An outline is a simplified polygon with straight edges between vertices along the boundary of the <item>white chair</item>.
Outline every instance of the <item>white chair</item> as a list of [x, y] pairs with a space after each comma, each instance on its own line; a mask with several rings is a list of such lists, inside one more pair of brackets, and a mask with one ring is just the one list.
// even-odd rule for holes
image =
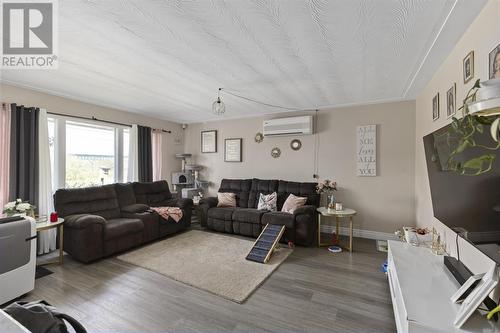
[[0, 304], [3, 304], [33, 290], [34, 286], [36, 263], [36, 223], [34, 219], [28, 218], [24, 218], [20, 220], [9, 222], [8, 219], [0, 219]]

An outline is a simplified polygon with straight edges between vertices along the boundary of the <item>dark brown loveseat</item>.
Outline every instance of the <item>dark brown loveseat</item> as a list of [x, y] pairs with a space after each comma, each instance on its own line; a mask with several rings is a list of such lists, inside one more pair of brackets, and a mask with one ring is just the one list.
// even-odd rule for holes
[[[192, 199], [173, 199], [166, 180], [148, 183], [137, 183], [114, 184], [96, 187], [57, 190], [54, 196], [55, 207], [60, 217], [65, 218], [64, 231], [64, 250], [77, 260], [84, 262], [90, 262], [103, 257], [111, 255], [167, 235], [189, 228], [191, 223], [192, 205]], [[149, 211], [149, 207], [158, 207], [160, 206], [173, 206], [180, 207], [183, 212], [183, 218], [177, 223], [170, 219], [164, 220], [156, 213]]]
[[[291, 241], [299, 245], [313, 245], [317, 230], [317, 211], [320, 198], [316, 191], [316, 183], [310, 182], [294, 182], [279, 180], [264, 180], [263, 179], [223, 179], [218, 192], [230, 192], [236, 194], [237, 207], [217, 207], [217, 197], [204, 198], [200, 203], [201, 215], [201, 225], [211, 230], [253, 237], [258, 237], [264, 226], [268, 223], [272, 224], [285, 225], [284, 241]], [[277, 192], [277, 212], [271, 212], [263, 210], [257, 210], [258, 201], [260, 193], [267, 194]], [[299, 208], [292, 214], [279, 211], [290, 194], [308, 198], [305, 206]]]

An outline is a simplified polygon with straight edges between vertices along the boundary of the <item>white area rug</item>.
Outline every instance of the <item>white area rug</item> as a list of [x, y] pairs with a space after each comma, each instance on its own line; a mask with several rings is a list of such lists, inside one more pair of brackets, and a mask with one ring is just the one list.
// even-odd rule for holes
[[274, 252], [268, 264], [263, 264], [252, 262], [245, 259], [253, 244], [254, 240], [207, 232], [193, 230], [119, 256], [118, 259], [148, 269], [184, 283], [223, 297], [238, 303], [245, 301], [256, 288], [291, 254], [292, 250], [287, 248], [281, 248]]

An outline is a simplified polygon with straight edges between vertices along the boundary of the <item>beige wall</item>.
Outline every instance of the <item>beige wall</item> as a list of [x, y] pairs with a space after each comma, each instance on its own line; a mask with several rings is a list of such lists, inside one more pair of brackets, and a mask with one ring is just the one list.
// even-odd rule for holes
[[[418, 97], [416, 101], [416, 138], [415, 149], [416, 153], [415, 164], [416, 214], [417, 223], [421, 226], [435, 226], [445, 237], [450, 252], [455, 253], [455, 233], [446, 227], [433, 217], [433, 213], [422, 139], [426, 135], [451, 122], [446, 117], [446, 92], [455, 81], [457, 88], [457, 104], [461, 105], [461, 102], [472, 85], [477, 78], [484, 80], [488, 79], [488, 54], [500, 41], [500, 0], [490, 0], [480, 14], [464, 34], [448, 57]], [[490, 261], [475, 249], [465, 242], [461, 242], [460, 249], [461, 258], [470, 269], [477, 272], [483, 271]], [[475, 78], [466, 84], [463, 83], [462, 72], [462, 60], [473, 49], [475, 60]], [[438, 91], [440, 95], [440, 103], [441, 117], [436, 122], [432, 121], [432, 98]]]
[[112, 121], [129, 124], [136, 124], [158, 128], [163, 128], [169, 130], [173, 130], [171, 134], [164, 133], [163, 148], [164, 154], [162, 176], [170, 182], [170, 176], [172, 172], [180, 169], [180, 161], [175, 158], [176, 153], [182, 152], [183, 148], [183, 131], [180, 124], [147, 117], [137, 114], [109, 108], [102, 107], [65, 98], [3, 84], [0, 84], [0, 101], [5, 102], [14, 103], [45, 108], [48, 112], [52, 112], [70, 115], [90, 117], [94, 116], [99, 119]]
[[[414, 222], [414, 126], [415, 106], [414, 102], [400, 102], [320, 111], [318, 116], [319, 142], [319, 174], [322, 179], [328, 178], [338, 181], [340, 188], [336, 196], [347, 206], [357, 209], [360, 213], [355, 219], [355, 228], [364, 230], [393, 233], [395, 229]], [[196, 124], [190, 124], [186, 130], [185, 151], [194, 154], [194, 160], [206, 168], [200, 174], [214, 184], [210, 189], [212, 194], [216, 192], [222, 178], [273, 178], [297, 181], [313, 181], [314, 135], [296, 137], [302, 141], [302, 150], [294, 151], [288, 146], [293, 137], [265, 138], [261, 144], [254, 142], [255, 133], [262, 131], [262, 121], [269, 118], [258, 117]], [[378, 177], [356, 177], [356, 125], [378, 124]], [[224, 138], [243, 138], [243, 163], [224, 162]], [[218, 129], [218, 153], [200, 153], [200, 131], [210, 129]], [[273, 147], [279, 147], [282, 152], [281, 157], [277, 159], [271, 157], [270, 152]]]

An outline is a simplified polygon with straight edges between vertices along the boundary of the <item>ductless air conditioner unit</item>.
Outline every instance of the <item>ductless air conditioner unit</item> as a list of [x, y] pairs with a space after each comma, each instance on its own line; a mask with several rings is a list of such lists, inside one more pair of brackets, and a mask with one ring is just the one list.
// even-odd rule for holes
[[291, 117], [275, 119], [267, 120], [263, 121], [263, 135], [268, 137], [273, 136], [285, 136], [302, 135], [306, 135], [313, 134], [313, 116], [300, 116], [298, 117]]

